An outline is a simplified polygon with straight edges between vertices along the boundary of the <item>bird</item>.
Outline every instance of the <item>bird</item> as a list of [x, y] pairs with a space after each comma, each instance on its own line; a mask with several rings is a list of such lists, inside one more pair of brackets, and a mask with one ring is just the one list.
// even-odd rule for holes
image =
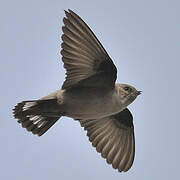
[[36, 100], [29, 100], [18, 103], [13, 110], [13, 115], [22, 126], [24, 128], [36, 135], [41, 136], [45, 133], [63, 116], [69, 117], [79, 122], [87, 133], [89, 140], [96, 149], [107, 162], [109, 164], [120, 172], [125, 172], [129, 170], [133, 163], [135, 155], [135, 141], [133, 119], [132, 113], [130, 111], [127, 106], [132, 103], [141, 92], [131, 85], [118, 83], [116, 82], [117, 76], [117, 68], [103, 46], [89, 27], [82, 19], [81, 17], [71, 10], [69, 9], [65, 12], [65, 16], [63, 19], [62, 33], [61, 40], [62, 38], [61, 51], [62, 59], [66, 73], [65, 81], [60, 89], [46, 96]]

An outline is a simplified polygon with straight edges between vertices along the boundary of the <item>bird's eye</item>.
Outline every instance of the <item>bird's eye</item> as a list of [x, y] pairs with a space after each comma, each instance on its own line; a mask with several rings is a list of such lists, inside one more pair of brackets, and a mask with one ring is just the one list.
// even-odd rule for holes
[[124, 87], [125, 92], [126, 91], [130, 91], [131, 89], [132, 88], [125, 86], [127, 87]]

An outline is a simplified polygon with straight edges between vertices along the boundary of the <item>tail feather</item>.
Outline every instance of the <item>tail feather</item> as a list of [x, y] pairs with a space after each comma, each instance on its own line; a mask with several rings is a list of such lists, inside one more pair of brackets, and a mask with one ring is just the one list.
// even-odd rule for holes
[[27, 131], [31, 131], [32, 133], [37, 135], [40, 136], [44, 134], [51, 126], [55, 124], [57, 120], [61, 117], [61, 114], [54, 111], [57, 110], [57, 101], [56, 99], [52, 99], [50, 100], [46, 100], [28, 101], [24, 101], [20, 103], [17, 104], [13, 110], [14, 116], [14, 117], [18, 119], [18, 121], [22, 126], [22, 127], [27, 129]]

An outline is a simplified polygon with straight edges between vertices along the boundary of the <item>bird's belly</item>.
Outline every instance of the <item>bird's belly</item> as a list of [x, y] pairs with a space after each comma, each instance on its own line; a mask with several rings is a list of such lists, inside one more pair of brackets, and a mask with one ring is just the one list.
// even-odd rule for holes
[[84, 97], [80, 97], [76, 96], [70, 97], [67, 98], [65, 103], [64, 104], [64, 110], [65, 116], [67, 116], [76, 119], [97, 119], [112, 115], [113, 114], [114, 114], [121, 111], [121, 108], [117, 105], [112, 97], [113, 96], [102, 97], [94, 95], [91, 94], [91, 95]]

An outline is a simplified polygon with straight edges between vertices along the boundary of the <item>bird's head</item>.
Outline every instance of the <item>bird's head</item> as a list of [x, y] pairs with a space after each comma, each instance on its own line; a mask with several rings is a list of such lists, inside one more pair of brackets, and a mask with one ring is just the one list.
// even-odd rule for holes
[[120, 98], [120, 100], [124, 106], [128, 106], [130, 104], [135, 100], [137, 96], [141, 94], [142, 91], [135, 90], [137, 89], [129, 85], [125, 84], [116, 84], [116, 86], [117, 92]]

